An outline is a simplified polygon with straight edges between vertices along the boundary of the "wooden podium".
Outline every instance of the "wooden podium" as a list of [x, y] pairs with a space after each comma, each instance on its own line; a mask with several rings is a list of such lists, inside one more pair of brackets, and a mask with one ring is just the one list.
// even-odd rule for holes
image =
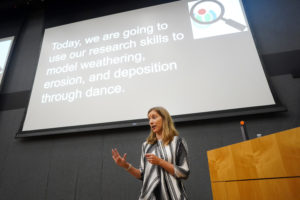
[[213, 197], [214, 200], [300, 200], [300, 127], [296, 128], [254, 139], [216, 149], [207, 151]]

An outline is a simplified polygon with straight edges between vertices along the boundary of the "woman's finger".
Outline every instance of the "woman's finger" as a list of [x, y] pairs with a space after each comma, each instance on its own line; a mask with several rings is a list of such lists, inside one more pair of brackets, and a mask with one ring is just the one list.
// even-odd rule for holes
[[121, 156], [120, 155], [116, 148], [115, 147], [115, 152], [117, 156]]
[[114, 156], [117, 156], [116, 149], [112, 149], [112, 152]]
[[113, 156], [116, 156], [116, 153], [114, 149], [112, 149], [112, 152]]
[[117, 161], [118, 163], [119, 158], [120, 160], [120, 155], [118, 153], [117, 149], [112, 149], [112, 156], [116, 163]]
[[113, 159], [116, 163], [116, 159], [117, 160], [115, 156], [112, 156]]
[[114, 151], [114, 156], [117, 157], [115, 158], [120, 157], [119, 153], [116, 148], [112, 151]]
[[145, 154], [146, 158], [151, 158], [152, 156], [152, 154], [146, 154], [146, 156]]

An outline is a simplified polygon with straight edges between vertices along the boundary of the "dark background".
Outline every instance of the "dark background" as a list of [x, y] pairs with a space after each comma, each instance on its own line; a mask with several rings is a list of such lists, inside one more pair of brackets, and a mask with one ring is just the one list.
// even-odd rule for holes
[[[44, 28], [60, 25], [77, 21], [164, 3], [169, 1], [125, 0], [99, 1], [85, 0], [45, 0], [41, 1], [33, 0], [1, 0], [0, 5], [0, 38], [13, 35], [17, 36], [7, 69], [0, 95], [0, 200], [67, 200], [72, 199], [95, 200], [103, 199], [112, 200], [125, 199], [132, 200], [138, 198], [141, 182], [133, 178], [122, 169], [115, 165], [111, 157], [111, 149], [117, 147], [121, 153], [127, 152], [128, 161], [137, 167], [140, 157], [141, 145], [147, 136], [149, 131], [148, 127], [125, 128], [54, 136], [47, 136], [24, 139], [15, 139], [16, 134], [20, 127], [24, 116], [35, 74]], [[185, 138], [189, 146], [191, 166], [191, 173], [189, 179], [184, 182], [190, 199], [212, 199], [206, 151], [212, 149], [242, 141], [239, 123], [242, 119], [246, 121], [250, 138], [255, 138], [257, 133], [265, 135], [300, 126], [300, 0], [244, 0], [244, 7], [263, 62], [271, 83], [283, 105], [287, 108], [286, 112], [275, 113], [187, 122], [175, 124], [181, 135]]]

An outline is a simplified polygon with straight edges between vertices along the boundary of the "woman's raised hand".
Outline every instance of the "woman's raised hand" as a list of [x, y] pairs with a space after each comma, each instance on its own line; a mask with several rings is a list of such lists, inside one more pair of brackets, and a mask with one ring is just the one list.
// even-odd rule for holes
[[126, 161], [127, 153], [124, 154], [122, 158], [116, 148], [114, 149], [112, 149], [112, 158], [114, 159], [115, 163], [121, 167], [125, 168], [128, 167], [128, 163]]

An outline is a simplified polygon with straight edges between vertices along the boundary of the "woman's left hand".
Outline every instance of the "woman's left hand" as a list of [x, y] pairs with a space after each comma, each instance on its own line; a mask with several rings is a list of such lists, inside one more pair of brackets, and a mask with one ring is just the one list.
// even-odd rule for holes
[[148, 161], [149, 162], [154, 165], [160, 165], [160, 164], [162, 160], [160, 158], [153, 154], [146, 154], [146, 156], [145, 154], [146, 158]]

